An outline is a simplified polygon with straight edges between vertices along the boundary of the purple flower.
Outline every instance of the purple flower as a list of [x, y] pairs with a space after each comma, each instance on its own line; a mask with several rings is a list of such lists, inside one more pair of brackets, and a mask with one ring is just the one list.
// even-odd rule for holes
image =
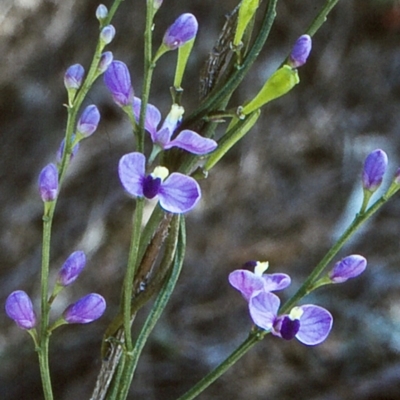
[[58, 171], [56, 166], [52, 163], [44, 167], [41, 172], [39, 176], [39, 190], [41, 197], [44, 202], [48, 202], [53, 201], [56, 199], [58, 192]]
[[100, 22], [107, 18], [108, 14], [108, 10], [106, 6], [102, 4], [101, 4], [97, 7], [96, 12], [96, 17]]
[[169, 27], [164, 35], [163, 40], [164, 45], [171, 50], [173, 50], [183, 45], [195, 37], [197, 33], [198, 27], [198, 23], [196, 19], [193, 15], [189, 13], [185, 13], [178, 17], [173, 24]]
[[[282, 273], [268, 274], [264, 274], [264, 272], [268, 267], [268, 263], [254, 262], [250, 265], [255, 267], [255, 273], [244, 269], [239, 269], [231, 272], [228, 279], [230, 283], [235, 289], [239, 290], [245, 299], [249, 301], [251, 297], [263, 291], [268, 292], [281, 290], [290, 285], [291, 281], [290, 277], [287, 275]], [[250, 264], [249, 262], [244, 265]]]
[[70, 66], [65, 73], [64, 78], [64, 83], [67, 90], [72, 89], [78, 90], [81, 86], [83, 79], [85, 71], [82, 65], [78, 64], [73, 64], [75, 65]]
[[368, 155], [365, 160], [364, 167], [362, 175], [362, 180], [363, 188], [368, 191], [373, 192], [377, 190], [381, 184], [388, 164], [388, 158], [385, 152], [381, 149], [377, 149]]
[[297, 68], [305, 64], [309, 55], [311, 51], [312, 45], [312, 41], [310, 36], [305, 34], [299, 37], [295, 43], [293, 47], [292, 51], [289, 57], [288, 64], [293, 68]]
[[91, 105], [86, 107], [81, 116], [77, 124], [77, 135], [80, 135], [84, 137], [87, 137], [93, 134], [96, 130], [98, 126], [100, 119], [100, 114], [98, 109], [95, 105]]
[[126, 64], [120, 61], [113, 61], [106, 71], [104, 75], [104, 81], [109, 91], [111, 92], [113, 99], [118, 106], [123, 107], [132, 104], [134, 96], [134, 93], [129, 72]]
[[86, 263], [86, 257], [83, 251], [75, 251], [69, 256], [63, 265], [58, 274], [57, 283], [61, 286], [67, 286], [73, 283], [78, 277], [84, 268]]
[[[59, 148], [57, 152], [56, 159], [57, 157], [57, 163], [60, 164], [62, 160], [65, 144], [65, 137], [61, 142]], [[75, 156], [79, 149], [79, 143], [76, 143], [73, 148], [70, 156], [70, 160], [72, 160], [74, 156]], [[75, 139], [75, 135], [72, 135], [71, 138], [70, 142], [73, 143]]]
[[332, 315], [324, 308], [311, 304], [294, 307], [289, 314], [282, 315], [278, 316], [278, 310], [280, 305], [280, 301], [278, 297], [272, 293], [262, 291], [258, 294], [250, 299], [249, 304], [249, 309], [252, 320], [259, 327], [270, 332], [274, 335], [289, 341], [295, 337], [304, 344], [309, 345], [316, 345], [324, 341], [327, 337], [332, 327], [333, 319]]
[[35, 327], [36, 323], [36, 317], [31, 300], [27, 294], [27, 293], [21, 290], [18, 290], [11, 293], [6, 300], [5, 309], [8, 316], [15, 321], [18, 326], [23, 329], [31, 329]]
[[122, 157], [119, 163], [119, 176], [122, 184], [126, 191], [133, 196], [138, 197], [145, 197], [149, 199], [153, 198], [157, 196], [161, 207], [165, 210], [172, 213], [184, 213], [190, 211], [197, 203], [201, 197], [201, 193], [200, 188], [196, 180], [180, 173], [173, 173], [164, 180], [162, 179], [168, 175], [168, 170], [163, 167], [157, 167], [152, 174], [146, 176], [145, 167], [146, 162], [144, 154], [133, 152]]
[[[173, 147], [177, 147], [185, 150], [193, 154], [202, 155], [206, 154], [214, 150], [217, 146], [217, 144], [214, 140], [202, 137], [196, 132], [189, 130], [183, 130], [171, 141], [171, 137], [179, 124], [184, 111], [183, 107], [173, 104], [170, 112], [159, 130], [157, 128], [161, 120], [161, 112], [154, 106], [148, 103], [147, 107], [145, 121], [145, 128], [150, 134], [153, 143], [163, 150], [167, 150]], [[141, 105], [141, 100], [135, 96], [133, 104], [133, 109], [136, 119], [139, 120]]]
[[97, 70], [100, 74], [105, 72], [109, 67], [111, 64], [113, 60], [113, 53], [110, 51], [106, 51], [108, 52], [105, 52], [101, 55]]
[[100, 37], [104, 44], [109, 44], [114, 39], [116, 32], [116, 31], [113, 25], [110, 25], [106, 26], [101, 30]]
[[367, 264], [367, 260], [363, 256], [359, 255], [351, 255], [344, 258], [340, 261], [336, 263], [334, 267], [329, 273], [329, 277], [333, 283], [340, 283], [344, 282], [361, 274], [366, 268]]
[[68, 306], [63, 313], [64, 320], [68, 323], [73, 323], [84, 324], [89, 323], [101, 317], [104, 312], [106, 307], [106, 303], [104, 298], [100, 295], [95, 293], [91, 293], [83, 297], [73, 304]]
[[394, 183], [398, 185], [399, 183], [400, 185], [400, 169], [399, 167], [396, 171], [395, 175], [394, 176]]

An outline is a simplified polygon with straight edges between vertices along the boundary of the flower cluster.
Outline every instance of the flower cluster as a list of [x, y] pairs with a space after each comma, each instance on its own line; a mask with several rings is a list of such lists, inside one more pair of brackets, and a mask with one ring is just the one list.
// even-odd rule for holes
[[[191, 177], [175, 172], [170, 175], [168, 170], [161, 166], [156, 167], [151, 174], [146, 174], [146, 158], [142, 153], [133, 152], [123, 156], [119, 163], [119, 177], [124, 188], [129, 194], [135, 197], [143, 197], [151, 199], [157, 196], [161, 207], [166, 211], [173, 213], [184, 213], [190, 211], [201, 198], [200, 188], [196, 180]], [[150, 157], [150, 163], [154, 160], [158, 153], [176, 147], [197, 155], [204, 155], [209, 153], [217, 147], [217, 143], [211, 139], [205, 138], [190, 130], [183, 130], [177, 134], [175, 138], [172, 138], [178, 127], [184, 111], [183, 107], [176, 104], [172, 105], [171, 110], [160, 128], [157, 128], [161, 121], [161, 113], [154, 105], [148, 104], [146, 108], [144, 125], [144, 129], [148, 132], [153, 143], [153, 151]], [[139, 122], [142, 104], [140, 98], [135, 97], [130, 75], [126, 64], [120, 61], [113, 61], [104, 75], [104, 81], [113, 98], [114, 102], [134, 118], [137, 125]]]
[[[333, 318], [329, 311], [317, 305], [309, 304], [294, 307], [288, 314], [279, 314], [280, 298], [272, 292], [284, 289], [290, 285], [291, 281], [289, 276], [282, 273], [266, 274], [265, 272], [268, 267], [268, 262], [253, 262], [245, 263], [245, 267], [254, 267], [254, 272], [244, 269], [235, 270], [229, 276], [229, 281], [232, 286], [239, 291], [247, 301], [251, 318], [256, 326], [286, 340], [290, 340], [295, 337], [305, 345], [317, 345], [326, 339], [332, 327]], [[351, 255], [338, 262], [330, 272], [323, 277], [315, 287], [328, 283], [336, 283], [343, 282], [362, 273], [366, 267], [366, 261], [364, 257], [357, 255]]]
[[[106, 305], [105, 299], [100, 295], [96, 293], [90, 293], [67, 307], [54, 325], [52, 329], [63, 324], [70, 323], [74, 323], [85, 324], [93, 321], [101, 317], [105, 311]], [[34, 329], [36, 325], [36, 314], [34, 310], [32, 302], [27, 293], [21, 290], [18, 290], [11, 293], [6, 300], [5, 309], [7, 314], [21, 329], [30, 330]], [[50, 305], [54, 299], [63, 288], [73, 283], [79, 276], [86, 264], [86, 257], [83, 251], [74, 251], [67, 259], [59, 271], [52, 295], [48, 301]]]

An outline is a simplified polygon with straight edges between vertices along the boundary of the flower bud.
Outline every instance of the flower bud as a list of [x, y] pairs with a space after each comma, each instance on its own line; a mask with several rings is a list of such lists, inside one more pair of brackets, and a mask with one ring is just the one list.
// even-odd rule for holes
[[87, 137], [93, 134], [96, 130], [98, 126], [100, 119], [100, 114], [97, 107], [95, 105], [91, 105], [86, 107], [81, 116], [77, 124], [77, 133], [84, 137]]
[[126, 64], [120, 61], [113, 61], [109, 67], [104, 75], [104, 81], [108, 89], [111, 93], [115, 103], [121, 107], [127, 106], [133, 104], [134, 93], [129, 72]]
[[48, 202], [53, 201], [56, 199], [58, 192], [58, 171], [56, 167], [52, 162], [42, 169], [42, 170], [39, 176], [39, 190], [41, 197], [44, 202]]
[[198, 23], [196, 19], [193, 15], [189, 13], [185, 13], [180, 16], [167, 30], [163, 38], [163, 43], [168, 49], [173, 50], [183, 45], [195, 37], [197, 33], [198, 27]]
[[109, 25], [107, 26], [106, 26], [102, 29], [100, 34], [100, 38], [105, 45], [110, 44], [114, 37], [115, 37], [116, 31], [113, 25]]
[[78, 64], [74, 64], [67, 69], [64, 76], [64, 84], [67, 90], [73, 89], [78, 90], [81, 86], [83, 79], [85, 71], [82, 65]]
[[[57, 163], [60, 164], [62, 160], [65, 144], [65, 137], [61, 142], [59, 148], [57, 152], [56, 159], [57, 157]], [[76, 143], [73, 148], [70, 156], [70, 160], [72, 160], [74, 156], [75, 156], [79, 149], [79, 143]], [[71, 143], [73, 143], [75, 138], [75, 135], [72, 135], [71, 138]]]
[[367, 260], [363, 256], [359, 255], [351, 255], [342, 259], [342, 260], [335, 264], [334, 268], [330, 271], [328, 275], [332, 283], [340, 283], [344, 282], [361, 274], [366, 268], [367, 264]]
[[63, 265], [58, 274], [57, 283], [61, 286], [67, 286], [73, 283], [78, 277], [84, 268], [86, 263], [86, 257], [84, 251], [75, 251], [69, 256]]
[[108, 14], [108, 10], [106, 6], [102, 4], [101, 4], [97, 7], [96, 12], [96, 17], [101, 23], [106, 17], [107, 19]]
[[18, 290], [11, 293], [8, 297], [6, 301], [5, 309], [8, 316], [15, 321], [18, 326], [23, 329], [31, 329], [35, 327], [36, 323], [36, 317], [31, 300], [27, 294], [27, 293], [21, 290]]
[[73, 323], [84, 324], [89, 323], [101, 317], [104, 312], [106, 307], [106, 303], [104, 298], [100, 295], [95, 293], [91, 293], [83, 297], [76, 302], [67, 307], [63, 313], [64, 320], [68, 323]]
[[297, 68], [305, 64], [309, 55], [311, 51], [312, 45], [312, 41], [310, 36], [305, 34], [299, 37], [295, 43], [293, 47], [292, 51], [289, 57], [288, 64], [293, 68]]
[[110, 51], [106, 51], [108, 52], [104, 52], [101, 56], [97, 69], [100, 74], [105, 72], [109, 67], [111, 64], [113, 60], [113, 53]]
[[377, 149], [369, 154], [366, 159], [364, 165], [362, 176], [362, 184], [364, 189], [370, 192], [374, 192], [378, 189], [382, 182], [388, 163], [388, 158], [385, 152], [381, 149]]
[[400, 184], [400, 169], [399, 167], [396, 171], [396, 172], [394, 176], [394, 183], [398, 185]]

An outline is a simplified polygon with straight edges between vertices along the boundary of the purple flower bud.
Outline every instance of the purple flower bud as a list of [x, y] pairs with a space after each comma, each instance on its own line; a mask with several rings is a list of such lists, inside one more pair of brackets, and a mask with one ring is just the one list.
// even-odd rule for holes
[[114, 37], [115, 37], [116, 31], [113, 25], [108, 25], [103, 28], [100, 34], [100, 38], [104, 43], [105, 44], [110, 44]]
[[104, 75], [104, 81], [108, 89], [111, 93], [115, 103], [121, 107], [127, 106], [132, 104], [134, 97], [134, 93], [129, 72], [126, 64], [120, 61], [113, 61], [109, 67]]
[[67, 90], [72, 89], [76, 89], [76, 90], [80, 88], [82, 83], [85, 71], [82, 65], [78, 64], [74, 64], [68, 68], [64, 76], [64, 83]]
[[196, 19], [193, 15], [189, 13], [185, 13], [180, 16], [175, 21], [167, 30], [163, 38], [163, 44], [171, 50], [173, 50], [183, 45], [195, 37], [197, 33], [198, 27], [198, 23]]
[[100, 22], [105, 19], [108, 15], [108, 10], [106, 6], [102, 4], [101, 4], [97, 7], [96, 12], [96, 17]]
[[63, 265], [58, 274], [57, 283], [61, 286], [67, 286], [73, 283], [78, 277], [84, 268], [86, 263], [86, 257], [83, 251], [74, 251], [68, 258]]
[[[56, 159], [57, 157], [57, 163], [59, 164], [61, 163], [65, 145], [65, 137], [61, 142], [59, 148], [57, 152]], [[72, 160], [74, 156], [75, 156], [79, 149], [79, 143], [76, 143], [73, 148], [72, 151], [70, 158], [70, 160]], [[71, 138], [71, 144], [74, 140], [76, 135], [72, 135]]]
[[299, 37], [295, 43], [293, 47], [292, 51], [289, 57], [288, 64], [293, 68], [297, 68], [305, 64], [309, 55], [311, 51], [312, 45], [312, 41], [310, 36], [305, 34]]
[[73, 304], [67, 307], [63, 313], [63, 317], [67, 323], [73, 323], [84, 324], [89, 323], [101, 317], [104, 312], [106, 307], [106, 303], [104, 298], [100, 295], [95, 293], [91, 293], [83, 297]]
[[92, 135], [96, 130], [98, 126], [100, 119], [100, 114], [97, 107], [95, 105], [91, 105], [86, 107], [81, 116], [77, 124], [77, 133], [85, 137]]
[[366, 269], [367, 263], [366, 259], [360, 255], [351, 255], [342, 259], [342, 260], [335, 264], [334, 268], [328, 273], [329, 277], [333, 283], [341, 283], [346, 281], [359, 275]]
[[388, 164], [388, 158], [385, 152], [381, 149], [377, 149], [369, 154], [366, 159], [364, 165], [362, 176], [362, 180], [363, 188], [368, 191], [373, 192], [377, 190], [381, 184]]
[[41, 172], [39, 176], [39, 189], [41, 197], [44, 202], [48, 202], [53, 201], [56, 199], [58, 192], [58, 171], [55, 165], [51, 163], [44, 167]]
[[33, 307], [32, 303], [29, 297], [23, 290], [18, 290], [11, 293], [8, 297], [6, 301], [5, 309], [8, 316], [15, 321], [18, 326], [23, 329], [32, 329], [36, 324], [36, 316]]
[[111, 64], [113, 60], [113, 54], [111, 51], [107, 51], [102, 54], [99, 62], [97, 70], [100, 72], [98, 73], [103, 73], [108, 69]]
[[400, 168], [398, 168], [395, 174], [394, 179], [394, 183], [398, 184], [396, 185], [400, 184]]

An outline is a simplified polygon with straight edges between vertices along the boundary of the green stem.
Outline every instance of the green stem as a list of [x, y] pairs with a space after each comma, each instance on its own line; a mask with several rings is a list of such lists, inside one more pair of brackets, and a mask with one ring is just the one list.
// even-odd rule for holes
[[339, 0], [328, 0], [325, 5], [317, 16], [313, 21], [307, 30], [308, 31], [305, 32], [311, 36], [313, 36], [326, 21], [328, 15], [334, 7], [335, 7]]
[[181, 271], [184, 259], [186, 246], [186, 237], [184, 217], [177, 215], [171, 225], [170, 239], [163, 259], [162, 264], [170, 264], [174, 261], [171, 273], [164, 286], [160, 292], [148, 317], [137, 339], [133, 351], [125, 355], [126, 364], [121, 380], [122, 382], [119, 388], [119, 393], [118, 400], [122, 400], [126, 399], [140, 355], [153, 329], [165, 308], [175, 287]]
[[124, 318], [124, 328], [126, 348], [128, 352], [132, 350], [133, 347], [131, 333], [131, 304], [133, 289], [133, 284], [137, 266], [139, 245], [140, 241], [141, 227], [143, 214], [144, 202], [144, 198], [138, 198], [136, 202], [136, 207], [133, 224], [133, 229], [126, 272], [124, 281], [123, 298], [122, 311]]
[[259, 337], [258, 332], [251, 332], [247, 339], [228, 357], [218, 366], [201, 380], [187, 392], [177, 400], [190, 400], [195, 398], [222, 375], [232, 366], [256, 344], [263, 337]]
[[280, 310], [282, 314], [289, 312], [292, 307], [312, 290], [315, 282], [321, 273], [337, 254], [348, 240], [352, 237], [365, 221], [367, 220], [389, 200], [384, 196], [378, 200], [364, 213], [359, 213], [350, 225], [335, 244], [326, 254], [305, 281], [296, 293], [284, 304]]
[[48, 358], [49, 338], [50, 334], [48, 331], [49, 316], [50, 306], [48, 302], [48, 285], [50, 254], [51, 231], [56, 201], [49, 204], [49, 208], [47, 212], [45, 211], [43, 218], [43, 233], [42, 250], [41, 273], [41, 318], [39, 342], [39, 347], [37, 348], [39, 361], [40, 371], [45, 398], [47, 400], [53, 399], [52, 387], [51, 382]]
[[115, 0], [110, 9], [108, 13], [107, 17], [104, 22], [102, 26], [102, 27], [105, 26], [109, 25], [116, 12], [123, 0]]
[[138, 136], [137, 151], [144, 153], [144, 128], [146, 113], [147, 106], [150, 92], [152, 77], [153, 72], [155, 67], [155, 63], [152, 59], [152, 33], [154, 13], [153, 1], [148, 1], [146, 11], [146, 23], [144, 37], [144, 77], [142, 90], [141, 103], [141, 107], [139, 121], [139, 129]]

